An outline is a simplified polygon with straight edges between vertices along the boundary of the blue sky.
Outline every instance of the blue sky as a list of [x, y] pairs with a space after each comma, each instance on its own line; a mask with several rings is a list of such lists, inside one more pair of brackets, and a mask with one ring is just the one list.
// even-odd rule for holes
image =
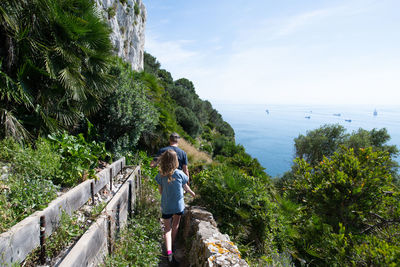
[[170, 72], [175, 80], [184, 77], [193, 82], [200, 97], [215, 103], [305, 104], [371, 104], [375, 105], [400, 104], [400, 0], [394, 0], [284, 0], [280, 1], [264, 0], [201, 0], [143, 0], [147, 10], [146, 39], [145, 50], [157, 58], [163, 68]]

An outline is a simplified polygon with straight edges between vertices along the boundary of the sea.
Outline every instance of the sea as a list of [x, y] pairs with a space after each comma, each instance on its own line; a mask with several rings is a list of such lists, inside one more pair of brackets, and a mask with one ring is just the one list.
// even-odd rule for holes
[[[235, 132], [236, 143], [243, 145], [248, 153], [253, 157], [257, 158], [260, 163], [268, 174], [273, 177], [279, 177], [285, 172], [290, 170], [295, 156], [294, 139], [301, 134], [306, 135], [308, 131], [318, 128], [326, 124], [339, 124], [345, 127], [348, 134], [361, 128], [367, 130], [386, 128], [392, 139], [387, 144], [393, 144], [400, 148], [400, 106], [344, 105], [284, 105], [242, 104], [230, 104], [214, 103], [213, 105], [220, 113], [223, 117], [233, 128]], [[400, 163], [400, 157], [394, 159]]]

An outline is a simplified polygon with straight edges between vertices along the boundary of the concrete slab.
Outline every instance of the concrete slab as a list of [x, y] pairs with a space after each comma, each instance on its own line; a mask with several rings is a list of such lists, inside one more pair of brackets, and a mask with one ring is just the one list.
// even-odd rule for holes
[[[128, 216], [128, 203], [129, 181], [132, 183], [132, 209], [134, 206], [134, 196], [138, 191], [135, 187], [135, 179], [137, 179], [140, 168], [139, 166], [132, 173], [124, 184], [106, 206], [102, 214], [83, 236], [78, 241], [69, 253], [59, 265], [60, 267], [79, 266], [96, 266], [103, 261], [105, 256], [108, 252], [108, 226], [107, 217], [111, 216], [111, 237], [115, 239], [116, 235], [117, 211], [118, 204], [120, 206], [119, 217], [119, 221], [121, 230], [126, 225]], [[112, 244], [114, 240], [111, 240]]]
[[40, 216], [44, 215], [46, 222], [46, 235], [48, 236], [57, 228], [63, 211], [70, 214], [86, 203], [91, 196], [91, 183], [94, 182], [94, 188], [95, 194], [108, 184], [110, 179], [110, 168], [113, 170], [113, 175], [117, 174], [125, 165], [125, 159], [124, 157], [112, 163], [110, 167], [102, 171], [97, 174], [98, 179], [93, 179], [85, 181], [73, 188], [63, 195], [49, 203], [48, 207], [41, 211], [36, 212], [14, 226], [7, 232], [0, 234], [0, 265], [5, 266], [22, 262], [31, 251], [40, 245], [39, 238], [40, 231], [39, 226]]

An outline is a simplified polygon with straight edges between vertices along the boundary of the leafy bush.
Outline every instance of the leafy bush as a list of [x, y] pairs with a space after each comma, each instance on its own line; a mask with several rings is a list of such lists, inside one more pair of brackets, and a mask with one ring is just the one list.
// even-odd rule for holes
[[147, 88], [140, 75], [136, 75], [129, 64], [124, 62], [120, 59], [116, 59], [111, 73], [119, 81], [115, 91], [104, 101], [104, 106], [96, 115], [91, 117], [91, 120], [95, 126], [100, 141], [105, 142], [108, 149], [119, 157], [132, 150], [136, 145], [143, 132], [153, 130], [157, 122], [159, 116], [155, 107], [147, 98], [146, 93]]
[[35, 211], [42, 209], [52, 200], [57, 196], [58, 187], [53, 185], [51, 180], [59, 173], [59, 169], [61, 165], [61, 156], [53, 150], [51, 145], [45, 140], [39, 139], [36, 144], [36, 149], [22, 146], [11, 139], [5, 139], [0, 141], [0, 162], [10, 167], [10, 170], [8, 178], [0, 180], [0, 232], [5, 230], [31, 214]]
[[[399, 152], [395, 145], [385, 145], [390, 140], [390, 136], [385, 128], [379, 130], [375, 129], [369, 131], [361, 129], [350, 134], [347, 134], [345, 129], [342, 125], [334, 124], [332, 125], [325, 125], [312, 131], [308, 131], [306, 135], [300, 135], [294, 139], [295, 143], [296, 156], [304, 159], [313, 166], [317, 164], [322, 160], [324, 156], [330, 158], [334, 152], [339, 150], [341, 145], [344, 145], [349, 148], [353, 148], [356, 153], [362, 148], [373, 147], [374, 150], [387, 151], [392, 156], [396, 155]], [[396, 168], [396, 164], [393, 161], [392, 166]]]
[[89, 178], [95, 178], [95, 172], [94, 168], [98, 166], [99, 160], [104, 160], [111, 155], [105, 149], [104, 143], [98, 143], [94, 141], [90, 142], [87, 142], [82, 133], [76, 136], [70, 135], [65, 132], [63, 133], [49, 135], [49, 139], [53, 142], [55, 148], [62, 157], [61, 164], [61, 173], [53, 178], [54, 183], [66, 187], [73, 186]]
[[137, 17], [140, 13], [140, 9], [137, 3], [138, 2], [135, 2], [134, 7], [134, 13]]
[[187, 133], [192, 137], [196, 137], [201, 131], [201, 125], [199, 121], [196, 116], [190, 109], [178, 106], [175, 111], [176, 117], [178, 122]]
[[114, 17], [115, 17], [116, 13], [116, 8], [118, 7], [114, 6], [110, 6], [112, 7], [107, 8], [108, 19], [110, 19]]
[[[396, 234], [400, 226], [400, 194], [392, 182], [391, 169], [391, 159], [388, 152], [375, 151], [371, 148], [359, 149], [357, 154], [353, 149], [342, 147], [339, 151], [334, 153], [330, 159], [326, 158], [313, 167], [302, 159], [297, 159], [297, 179], [287, 186], [285, 194], [300, 205], [299, 212], [300, 216], [292, 222], [303, 236], [294, 240], [295, 253], [300, 260], [318, 265], [346, 265], [369, 266], [385, 262], [394, 266], [400, 263], [397, 254], [399, 238]], [[370, 244], [379, 247], [367, 248], [365, 244]]]
[[193, 180], [200, 197], [197, 202], [205, 206], [213, 214], [217, 221], [220, 229], [235, 239], [235, 241], [240, 243], [242, 247], [241, 251], [246, 255], [269, 255], [273, 252], [276, 252], [278, 247], [284, 247], [284, 236], [288, 235], [286, 230], [281, 221], [282, 217], [280, 214], [277, 203], [273, 201], [271, 184], [268, 178], [249, 176], [234, 168], [221, 165], [201, 172], [193, 177]]

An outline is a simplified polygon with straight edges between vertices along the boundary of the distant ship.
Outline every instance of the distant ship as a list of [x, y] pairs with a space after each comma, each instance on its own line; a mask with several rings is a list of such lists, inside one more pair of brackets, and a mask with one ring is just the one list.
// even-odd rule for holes
[[269, 114], [269, 110], [267, 109], [266, 108], [266, 113]]
[[344, 120], [347, 122], [351, 122], [353, 120], [349, 119]]
[[333, 114], [333, 116], [341, 116], [341, 114], [340, 113], [337, 113]]
[[378, 114], [376, 108], [373, 113], [374, 116], [377, 116]]
[[305, 116], [306, 119], [310, 119], [312, 117], [308, 116]]

